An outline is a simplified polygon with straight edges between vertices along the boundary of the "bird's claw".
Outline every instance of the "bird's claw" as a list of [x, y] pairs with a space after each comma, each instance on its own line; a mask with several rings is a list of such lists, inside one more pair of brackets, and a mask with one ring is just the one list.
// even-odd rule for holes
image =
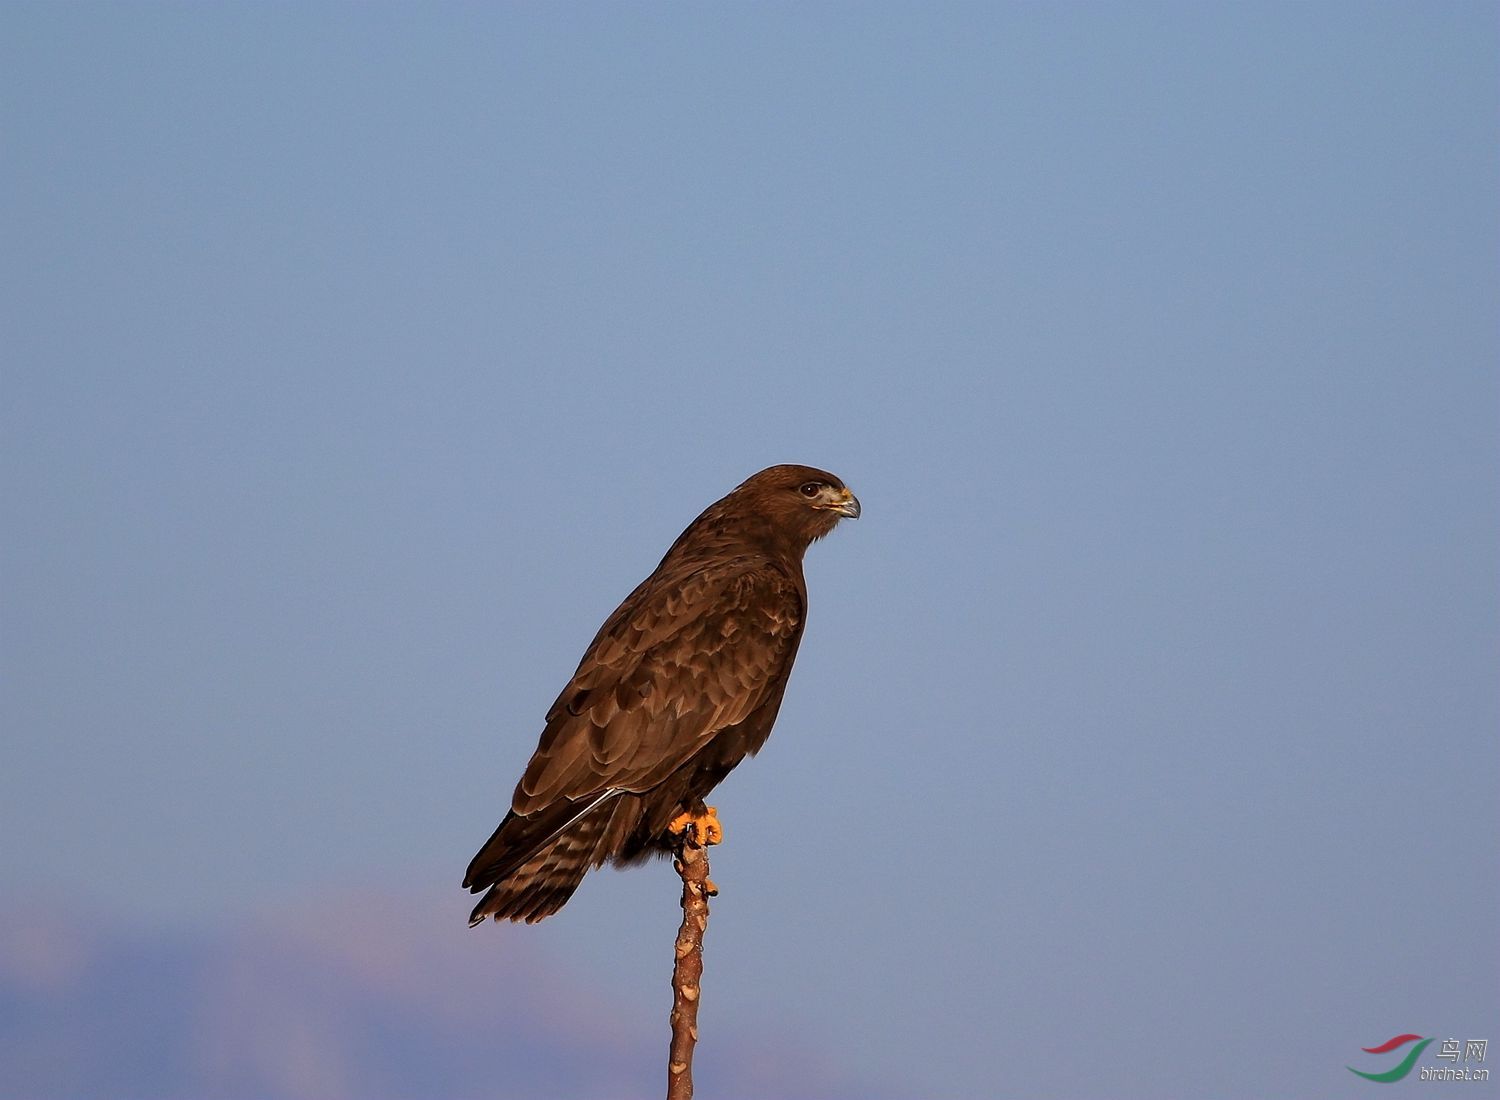
[[686, 842], [701, 846], [715, 845], [723, 840], [723, 830], [714, 807], [706, 806], [703, 813], [687, 811], [672, 819], [666, 828], [670, 835]]

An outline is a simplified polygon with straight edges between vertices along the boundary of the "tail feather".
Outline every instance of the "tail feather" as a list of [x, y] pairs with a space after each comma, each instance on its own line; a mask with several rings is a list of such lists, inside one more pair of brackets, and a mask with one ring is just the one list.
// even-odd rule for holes
[[602, 864], [619, 846], [638, 813], [633, 796], [600, 799], [582, 808], [570, 804], [525, 818], [510, 813], [471, 864], [464, 884], [473, 892], [489, 889], [470, 916], [471, 927], [488, 917], [533, 923], [559, 910], [577, 888], [587, 871]]

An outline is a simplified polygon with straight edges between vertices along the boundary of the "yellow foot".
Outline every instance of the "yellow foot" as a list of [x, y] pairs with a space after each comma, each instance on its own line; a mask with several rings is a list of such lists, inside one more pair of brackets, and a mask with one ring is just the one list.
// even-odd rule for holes
[[690, 811], [680, 814], [669, 822], [667, 830], [671, 836], [683, 838], [695, 844], [706, 846], [720, 843], [723, 838], [723, 831], [714, 807], [706, 806], [703, 814], [695, 814]]

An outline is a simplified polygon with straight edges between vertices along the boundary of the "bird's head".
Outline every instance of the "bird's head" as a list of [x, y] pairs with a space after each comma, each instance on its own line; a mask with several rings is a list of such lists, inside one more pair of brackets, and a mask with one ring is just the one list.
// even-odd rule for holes
[[754, 475], [739, 486], [725, 501], [737, 499], [771, 522], [774, 529], [800, 548], [830, 533], [841, 518], [858, 518], [861, 512], [860, 502], [837, 476], [822, 470], [802, 465], [787, 464], [770, 467]]

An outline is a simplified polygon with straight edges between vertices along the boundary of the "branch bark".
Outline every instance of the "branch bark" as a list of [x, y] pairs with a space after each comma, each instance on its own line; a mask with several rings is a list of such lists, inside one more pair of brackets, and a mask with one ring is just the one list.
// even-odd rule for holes
[[682, 880], [682, 922], [676, 939], [673, 975], [673, 1006], [670, 1019], [672, 1034], [669, 1053], [667, 1100], [691, 1100], [693, 1093], [692, 1060], [697, 1037], [697, 1018], [703, 966], [702, 943], [708, 920], [709, 868], [706, 848], [697, 842], [695, 828], [685, 830], [674, 865]]

